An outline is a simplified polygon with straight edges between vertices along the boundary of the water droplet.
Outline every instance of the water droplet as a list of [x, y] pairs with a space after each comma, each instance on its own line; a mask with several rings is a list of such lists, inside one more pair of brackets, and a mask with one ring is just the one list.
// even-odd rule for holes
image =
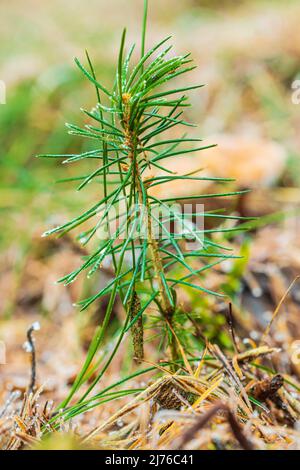
[[35, 331], [39, 331], [41, 327], [39, 322], [37, 321], [32, 324], [32, 329]]
[[23, 348], [26, 352], [30, 353], [32, 352], [32, 348], [31, 344], [27, 341], [23, 344]]

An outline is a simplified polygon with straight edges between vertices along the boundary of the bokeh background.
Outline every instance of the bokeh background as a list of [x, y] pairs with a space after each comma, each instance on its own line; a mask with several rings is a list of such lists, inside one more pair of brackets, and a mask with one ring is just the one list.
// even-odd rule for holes
[[[75, 332], [73, 303], [85, 288], [84, 283], [74, 285], [68, 290], [54, 285], [55, 280], [78, 264], [81, 253], [69, 240], [57, 242], [41, 239], [41, 233], [54, 223], [79, 213], [95, 199], [95, 189], [90, 187], [78, 194], [70, 184], [55, 184], [56, 180], [85, 172], [84, 165], [64, 167], [56, 160], [35, 159], [36, 153], [75, 153], [88, 145], [79, 138], [67, 135], [64, 122], [83, 123], [80, 107], [89, 108], [95, 104], [94, 88], [84, 78], [73, 62], [75, 55], [83, 60], [87, 48], [103, 81], [108, 86], [113, 77], [122, 27], [127, 25], [129, 41], [139, 41], [143, 2], [139, 0], [50, 0], [0, 0], [0, 77], [7, 85], [7, 103], [0, 106], [0, 221], [0, 297], [1, 335], [9, 346], [8, 357], [15, 368], [6, 369], [7, 373], [27, 377], [23, 366], [21, 345], [29, 320], [44, 317], [44, 332], [48, 342], [40, 357], [45, 377], [57, 376], [63, 365], [74, 362], [67, 353], [72, 348], [79, 363], [82, 356], [78, 351], [78, 336]], [[298, 0], [223, 0], [150, 0], [147, 44], [151, 45], [171, 32], [176, 53], [191, 52], [198, 67], [189, 77], [191, 83], [202, 83], [207, 85], [191, 94], [192, 107], [186, 116], [198, 124], [198, 132], [207, 144], [216, 143], [219, 148], [196, 155], [197, 167], [202, 165], [218, 176], [236, 176], [235, 187], [254, 189], [242, 208], [246, 214], [270, 217], [271, 224], [261, 222], [262, 228], [252, 235], [251, 252], [245, 248], [248, 264], [236, 266], [230, 271], [227, 290], [239, 291], [241, 274], [246, 279], [253, 298], [259, 296], [267, 283], [269, 296], [274, 306], [300, 267], [300, 248], [297, 233], [297, 217], [272, 219], [271, 213], [297, 213], [300, 193], [300, 106], [292, 103], [292, 84], [300, 75], [300, 5]], [[264, 283], [258, 282], [251, 269], [261, 274], [262, 265], [272, 266]], [[262, 299], [259, 308], [266, 313], [271, 306], [262, 307]], [[223, 320], [216, 315], [214, 321], [220, 326]], [[171, 190], [179, 195], [182, 188], [176, 187]], [[56, 348], [55, 358], [48, 354]], [[62, 336], [65, 348], [61, 348]], [[186, 165], [194, 164], [188, 159]]]
[[[68, 135], [64, 127], [66, 121], [82, 123], [79, 107], [93, 105], [95, 100], [93, 89], [82, 76], [72, 60], [76, 56], [83, 60], [86, 48], [90, 53], [104, 82], [109, 84], [113, 76], [121, 29], [127, 25], [129, 41], [139, 41], [142, 0], [114, 0], [110, 2], [102, 0], [90, 0], [87, 4], [80, 0], [54, 0], [50, 2], [10, 0], [2, 0], [0, 7], [0, 79], [5, 81], [7, 88], [7, 104], [0, 107], [1, 188], [0, 199], [1, 221], [0, 244], [1, 250], [17, 240], [25, 242], [37, 226], [46, 224], [49, 217], [56, 213], [66, 214], [66, 208], [76, 211], [86, 194], [77, 199], [71, 186], [52, 184], [56, 179], [66, 177], [74, 170], [64, 168], [57, 162], [35, 160], [34, 155], [40, 153], [63, 153], [79, 149], [84, 144], [78, 139]], [[220, 156], [215, 165], [217, 172], [231, 173], [238, 178], [239, 174], [222, 154], [222, 145], [233, 148], [243, 161], [243, 153], [248, 152], [247, 161], [240, 171], [240, 185], [252, 177], [256, 179], [255, 166], [263, 159], [266, 169], [259, 183], [266, 184], [274, 180], [282, 182], [284, 186], [297, 187], [299, 182], [300, 122], [300, 106], [292, 104], [292, 82], [299, 76], [300, 34], [298, 19], [300, 10], [299, 1], [248, 1], [180, 0], [150, 0], [148, 45], [172, 32], [176, 52], [191, 51], [198, 68], [188, 79], [192, 82], [203, 83], [207, 86], [191, 94], [192, 106], [189, 117], [199, 125], [199, 133], [207, 143], [218, 143]], [[276, 150], [269, 145], [272, 141], [278, 143], [285, 155], [285, 168], [277, 168]], [[210, 159], [208, 151], [204, 158]]]

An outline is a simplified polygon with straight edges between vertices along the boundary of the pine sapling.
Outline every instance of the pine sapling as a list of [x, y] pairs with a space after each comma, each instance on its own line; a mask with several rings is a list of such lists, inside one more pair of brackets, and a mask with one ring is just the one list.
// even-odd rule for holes
[[[185, 185], [194, 180], [208, 180], [197, 173], [178, 175], [168, 169], [168, 158], [184, 158], [187, 154], [212, 147], [200, 145], [201, 139], [186, 136], [174, 137], [173, 129], [194, 127], [184, 118], [184, 111], [189, 105], [186, 93], [198, 89], [202, 85], [166, 86], [195, 68], [189, 55], [172, 55], [169, 36], [146, 51], [147, 0], [145, 1], [140, 58], [132, 67], [134, 45], [125, 53], [126, 29], [122, 35], [114, 83], [110, 91], [99, 81], [88, 53], [86, 68], [77, 58], [75, 61], [80, 70], [93, 85], [96, 92], [96, 106], [91, 110], [82, 110], [89, 122], [83, 127], [67, 123], [69, 133], [90, 140], [93, 144], [90, 150], [78, 154], [66, 155], [42, 155], [43, 157], [60, 158], [67, 164], [87, 160], [90, 164], [90, 174], [74, 178], [79, 181], [78, 192], [86, 187], [88, 183], [96, 183], [96, 195], [101, 187], [103, 195], [88, 209], [70, 221], [45, 233], [63, 235], [78, 227], [86, 226], [79, 236], [81, 242], [90, 248], [90, 253], [77, 269], [59, 280], [66, 285], [71, 284], [84, 270], [89, 278], [101, 270], [103, 263], [109, 260], [114, 270], [114, 276], [99, 292], [79, 302], [82, 311], [107, 295], [109, 299], [102, 324], [98, 326], [81, 370], [61, 407], [66, 407], [75, 393], [93, 373], [94, 379], [77, 403], [83, 403], [108, 368], [127, 332], [131, 330], [135, 359], [140, 363], [144, 356], [144, 329], [149, 326], [148, 317], [149, 307], [155, 307], [160, 316], [153, 327], [162, 329], [162, 344], [169, 345], [170, 359], [174, 364], [181, 356], [180, 334], [189, 318], [182, 318], [180, 329], [176, 323], [176, 316], [183, 315], [177, 301], [177, 289], [181, 287], [195, 289], [201, 294], [222, 295], [207, 289], [199, 283], [204, 272], [233, 255], [224, 253], [224, 247], [210, 238], [210, 232], [229, 230], [219, 228], [208, 230], [197, 226], [194, 220], [206, 214], [202, 211], [193, 210], [188, 217], [182, 217], [181, 208], [173, 198], [153, 196], [152, 188], [179, 178]], [[121, 300], [126, 316], [112, 351], [104, 355], [101, 367], [91, 367], [99, 348], [103, 349], [105, 337], [117, 297]], [[232, 192], [185, 197], [191, 203], [198, 200], [236, 194]], [[196, 258], [202, 261], [198, 269], [191, 264]], [[210, 180], [225, 183], [231, 179], [210, 178]], [[186, 243], [193, 240], [193, 249], [186, 250]], [[216, 217], [231, 217], [220, 214]], [[179, 230], [173, 230], [179, 224]]]

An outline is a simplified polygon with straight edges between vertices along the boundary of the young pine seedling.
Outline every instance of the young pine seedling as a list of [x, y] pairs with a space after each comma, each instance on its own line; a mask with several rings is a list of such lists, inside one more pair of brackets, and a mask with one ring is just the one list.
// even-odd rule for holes
[[[96, 183], [95, 196], [102, 190], [102, 196], [87, 210], [72, 220], [45, 233], [63, 235], [84, 224], [87, 228], [79, 235], [83, 245], [91, 246], [90, 253], [79, 268], [59, 280], [67, 285], [74, 281], [83, 271], [91, 278], [108, 260], [114, 271], [114, 276], [98, 293], [78, 303], [83, 311], [95, 302], [100, 302], [105, 295], [109, 298], [102, 324], [97, 328], [85, 361], [68, 396], [60, 406], [66, 407], [75, 393], [93, 372], [96, 377], [80, 399], [79, 403], [86, 398], [108, 368], [126, 333], [130, 330], [133, 338], [134, 357], [142, 362], [144, 353], [144, 325], [147, 326], [149, 307], [155, 307], [160, 319], [154, 327], [162, 326], [162, 344], [167, 345], [172, 363], [179, 360], [182, 350], [180, 336], [188, 319], [177, 304], [176, 290], [181, 286], [198, 290], [200, 294], [219, 295], [198, 284], [201, 274], [232, 255], [224, 254], [224, 248], [210, 238], [209, 232], [219, 230], [206, 230], [194, 221], [205, 216], [204, 212], [195, 210], [183, 216], [181, 208], [173, 198], [154, 196], [152, 189], [155, 185], [163, 185], [177, 178], [187, 185], [192, 180], [206, 180], [197, 173], [177, 175], [168, 169], [168, 158], [184, 158], [187, 154], [211, 147], [199, 145], [200, 139], [190, 138], [184, 134], [181, 138], [176, 137], [175, 128], [188, 128], [192, 126], [184, 117], [184, 111], [189, 105], [186, 93], [202, 86], [196, 85], [176, 87], [173, 83], [180, 76], [194, 69], [190, 55], [172, 55], [168, 36], [146, 52], [145, 47], [147, 13], [147, 1], [145, 1], [140, 58], [133, 67], [134, 44], [127, 52], [125, 46], [126, 30], [123, 31], [113, 86], [109, 89], [102, 85], [87, 54], [87, 67], [75, 59], [80, 70], [93, 85], [96, 92], [96, 106], [91, 110], [82, 110], [90, 122], [83, 127], [67, 124], [70, 133], [88, 139], [93, 143], [91, 149], [80, 154], [64, 155], [41, 155], [45, 157], [63, 158], [65, 163], [79, 162], [84, 159], [90, 162], [91, 174], [76, 178], [80, 183], [77, 189], [82, 190], [89, 183]], [[117, 297], [121, 300], [126, 316], [113, 350], [100, 369], [90, 368], [97, 352], [102, 347]], [[191, 202], [210, 197], [228, 196], [236, 193], [229, 192], [224, 194], [205, 194], [183, 198]], [[201, 267], [195, 269], [190, 261], [201, 258]], [[180, 319], [180, 329], [176, 323], [176, 318]], [[186, 249], [187, 244], [192, 242], [192, 248]], [[224, 183], [230, 179], [220, 179]]]

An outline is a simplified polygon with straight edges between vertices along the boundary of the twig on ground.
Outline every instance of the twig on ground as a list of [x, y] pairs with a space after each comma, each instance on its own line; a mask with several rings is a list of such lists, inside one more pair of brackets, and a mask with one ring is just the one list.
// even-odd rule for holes
[[229, 328], [229, 331], [232, 339], [233, 345], [236, 353], [237, 355], [240, 351], [237, 343], [237, 339], [235, 334], [234, 325], [234, 319], [232, 309], [232, 304], [230, 301], [228, 308], [227, 320]]
[[32, 335], [34, 331], [38, 331], [40, 328], [40, 326], [38, 322], [34, 322], [29, 328], [27, 331], [27, 342], [25, 342], [24, 347], [25, 351], [30, 353], [31, 355], [31, 375], [30, 382], [28, 388], [28, 394], [33, 393], [35, 388], [36, 382], [36, 353], [34, 339]]
[[217, 403], [206, 413], [199, 418], [193, 426], [186, 431], [183, 435], [182, 439], [176, 447], [179, 449], [183, 449], [194, 437], [196, 433], [206, 425], [214, 415], [216, 415], [220, 411], [225, 411], [233, 434], [239, 443], [241, 447], [245, 450], [254, 450], [255, 448], [253, 444], [245, 435], [241, 426], [230, 409], [227, 404], [221, 403]]

